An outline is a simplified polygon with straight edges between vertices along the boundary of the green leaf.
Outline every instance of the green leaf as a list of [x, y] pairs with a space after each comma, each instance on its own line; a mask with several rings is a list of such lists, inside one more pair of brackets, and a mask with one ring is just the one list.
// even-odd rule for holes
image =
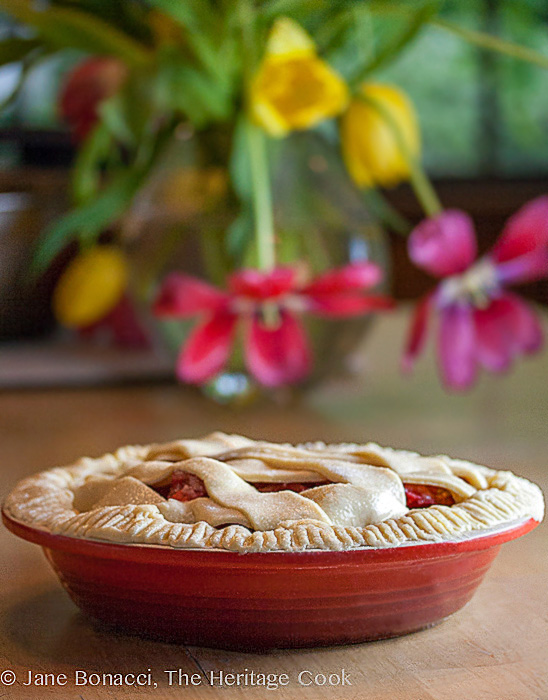
[[231, 115], [233, 108], [231, 95], [226, 93], [222, 86], [209, 77], [207, 73], [189, 66], [184, 57], [173, 51], [164, 51], [160, 56], [160, 62], [156, 86], [158, 102], [165, 108], [184, 113], [197, 128], [201, 128], [212, 122], [225, 120]]
[[127, 145], [131, 145], [135, 143], [135, 136], [128, 122], [126, 111], [127, 105], [123, 94], [119, 93], [100, 103], [98, 111], [106, 130], [119, 142]]
[[[265, 2], [261, 11], [264, 16], [271, 20], [276, 18], [281, 15], [287, 15], [298, 19], [300, 14], [305, 16], [312, 12], [317, 12], [329, 7], [331, 0], [270, 0]], [[338, 5], [340, 10], [340, 3], [332, 3]]]
[[382, 30], [378, 25], [374, 28], [374, 34], [378, 39], [382, 37], [380, 46], [374, 53], [371, 59], [365, 62], [351, 77], [351, 82], [356, 85], [372, 72], [385, 66], [400, 55], [407, 45], [411, 43], [425, 26], [439, 11], [440, 3], [436, 0], [420, 4], [415, 9], [409, 10], [397, 18], [391, 17], [384, 19]]
[[226, 5], [220, 1], [212, 2], [208, 0], [186, 0], [182, 3], [171, 0], [148, 0], [152, 6], [179, 24], [183, 33], [184, 46], [178, 47], [181, 54], [182, 47], [193, 61], [186, 60], [187, 65], [193, 62], [195, 68], [201, 69], [209, 80], [217, 85], [227, 94], [232, 92], [237, 74], [241, 67], [241, 53], [238, 41], [240, 29], [234, 1]]
[[152, 33], [148, 21], [149, 10], [144, 3], [125, 0], [87, 0], [54, 0], [55, 7], [67, 7], [91, 14], [98, 17], [108, 24], [117, 28], [137, 40], [149, 44], [152, 39]]
[[86, 203], [99, 192], [101, 181], [101, 169], [108, 154], [113, 145], [111, 135], [105, 124], [99, 123], [87, 138], [79, 150], [73, 170], [72, 177], [72, 186], [74, 201], [79, 205]]
[[205, 122], [225, 119], [230, 115], [231, 105], [226, 96], [215, 83], [210, 80], [201, 72], [185, 66], [181, 66], [177, 83], [180, 87], [177, 96], [179, 103], [187, 113], [199, 104], [205, 115]]
[[37, 274], [44, 271], [60, 251], [72, 240], [77, 237], [87, 241], [97, 238], [106, 227], [122, 215], [142, 183], [144, 172], [132, 170], [123, 172], [106, 187], [96, 198], [73, 210], [45, 230], [36, 250], [31, 269], [31, 274]]
[[36, 39], [10, 38], [0, 42], [0, 65], [5, 65], [14, 62], [22, 60], [41, 46], [41, 42]]
[[49, 7], [43, 10], [34, 9], [34, 3], [30, 0], [0, 0], [0, 9], [6, 12], [15, 19], [35, 29], [41, 38], [47, 43], [59, 48], [77, 48], [91, 53], [114, 56], [133, 66], [139, 67], [147, 64], [152, 58], [150, 51], [129, 36], [93, 15], [70, 8]]
[[215, 40], [214, 19], [217, 11], [211, 5], [209, 0], [186, 0], [182, 2], [170, 0], [150, 0], [151, 5], [179, 23], [185, 31], [186, 39], [204, 66], [214, 72], [220, 68], [217, 56], [217, 47]]
[[209, 0], [186, 0], [182, 3], [177, 0], [149, 0], [149, 4], [177, 21], [184, 27], [191, 31], [203, 29], [211, 23], [213, 9], [210, 4]]
[[366, 4], [340, 13], [336, 22], [329, 23], [331, 27], [336, 26], [336, 31], [332, 31], [331, 36], [324, 35], [323, 40], [324, 44], [323, 51], [327, 60], [349, 81], [362, 72], [365, 65], [371, 61], [373, 54], [374, 38], [372, 16]]

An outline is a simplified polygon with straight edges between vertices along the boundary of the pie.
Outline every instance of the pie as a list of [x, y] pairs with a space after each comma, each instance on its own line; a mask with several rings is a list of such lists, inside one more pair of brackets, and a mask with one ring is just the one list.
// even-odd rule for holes
[[539, 487], [508, 471], [500, 471], [446, 456], [422, 456], [413, 452], [370, 444], [340, 444], [308, 443], [295, 446], [255, 440], [217, 432], [200, 439], [185, 439], [147, 446], [128, 446], [98, 458], [84, 458], [69, 466], [51, 469], [22, 480], [8, 497], [4, 508], [10, 517], [43, 530], [72, 537], [131, 544], [253, 552], [321, 550], [344, 550], [453, 540], [525, 519], [542, 520], [544, 503]]

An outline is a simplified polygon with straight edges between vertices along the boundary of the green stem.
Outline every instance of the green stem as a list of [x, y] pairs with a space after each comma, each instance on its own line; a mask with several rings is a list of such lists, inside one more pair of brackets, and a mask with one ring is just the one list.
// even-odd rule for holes
[[435, 190], [421, 165], [420, 160], [411, 152], [398, 124], [389, 110], [379, 101], [373, 98], [360, 95], [360, 98], [369, 105], [368, 106], [376, 110], [392, 132], [396, 141], [397, 145], [409, 167], [409, 177], [412, 188], [425, 213], [428, 217], [432, 217], [440, 213], [444, 209]]
[[443, 208], [435, 190], [420, 163], [420, 161], [410, 156], [408, 160], [410, 168], [410, 182], [413, 188], [415, 194], [427, 216], [431, 217], [435, 216], [441, 212]]
[[[251, 181], [253, 212], [255, 223], [255, 239], [257, 250], [257, 265], [262, 270], [271, 270], [276, 263], [274, 235], [274, 216], [272, 206], [272, 195], [270, 187], [270, 173], [266, 140], [266, 136], [263, 130], [246, 120], [245, 126]], [[245, 92], [247, 98], [251, 88], [258, 62], [255, 14], [253, 4], [250, 0], [241, 0], [238, 6], [244, 50]]]
[[[245, 127], [251, 179], [252, 201], [257, 259], [257, 268], [268, 271], [275, 267], [276, 260], [274, 219], [266, 136], [264, 131], [246, 119]], [[253, 0], [240, 0], [238, 7], [242, 34], [244, 66], [244, 86], [246, 101], [245, 109], [249, 112], [247, 101], [259, 62], [256, 17]], [[267, 326], [273, 328], [278, 325], [280, 319], [277, 305], [266, 302], [263, 306], [263, 318]]]
[[490, 50], [548, 69], [548, 57], [534, 50], [500, 38], [490, 34], [465, 28], [453, 23], [439, 18], [429, 20], [432, 25], [449, 32], [473, 44], [485, 49]]
[[[266, 138], [264, 131], [255, 125], [248, 119], [245, 123], [247, 146], [251, 178], [252, 200], [254, 219], [255, 238], [257, 251], [257, 264], [260, 269], [269, 270], [275, 266], [275, 248], [273, 208], [270, 181], [270, 177]], [[240, 20], [244, 53], [244, 86], [246, 98], [249, 94], [259, 60], [257, 50], [256, 23], [253, 3], [248, 0], [241, 0], [238, 7]], [[249, 111], [247, 103], [245, 108]]]
[[257, 261], [259, 269], [270, 270], [275, 266], [275, 245], [274, 222], [268, 157], [266, 142], [266, 134], [258, 127], [247, 121], [246, 128], [247, 139], [252, 185], [252, 196], [255, 226], [255, 232], [257, 251]]
[[[248, 121], [246, 128], [251, 172], [257, 258], [257, 265], [259, 269], [268, 271], [273, 269], [276, 261], [273, 212], [270, 182], [269, 164], [266, 147], [266, 134], [259, 128]], [[279, 324], [280, 317], [277, 305], [266, 301], [262, 307], [263, 319], [267, 327], [274, 328]]]

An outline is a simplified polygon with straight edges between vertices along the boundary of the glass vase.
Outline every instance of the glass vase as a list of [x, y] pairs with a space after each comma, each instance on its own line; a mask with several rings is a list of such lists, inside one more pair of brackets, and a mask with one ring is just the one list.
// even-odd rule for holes
[[[218, 287], [225, 288], [227, 277], [234, 271], [253, 264], [253, 226], [251, 217], [242, 216], [238, 200], [232, 189], [228, 165], [230, 134], [196, 135], [181, 129], [167, 149], [125, 220], [124, 237], [132, 262], [134, 295], [149, 309], [161, 282], [169, 272], [177, 271], [201, 278]], [[385, 232], [368, 210], [362, 193], [355, 188], [346, 171], [337, 146], [325, 136], [314, 132], [301, 132], [271, 144], [271, 178], [275, 218], [277, 265], [305, 265], [312, 275], [353, 262], [368, 260], [380, 266], [385, 273], [381, 289], [386, 288], [388, 275], [388, 250]], [[326, 380], [359, 372], [364, 364], [358, 353], [372, 322], [372, 316], [332, 320], [304, 314], [302, 318], [313, 354], [313, 366], [307, 378], [297, 386], [274, 389], [260, 386], [245, 367], [242, 336], [238, 336], [230, 359], [224, 371], [202, 387], [204, 393], [221, 403], [243, 402], [265, 393], [278, 398], [286, 398]], [[154, 319], [160, 339], [176, 357], [196, 321], [177, 321]]]

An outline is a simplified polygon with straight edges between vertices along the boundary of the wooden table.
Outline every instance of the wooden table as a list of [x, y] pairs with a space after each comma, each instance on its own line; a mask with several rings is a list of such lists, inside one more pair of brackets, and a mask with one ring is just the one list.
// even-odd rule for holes
[[[107, 632], [80, 614], [61, 588], [38, 548], [1, 530], [0, 670], [11, 669], [17, 673], [18, 683], [10, 687], [0, 686], [0, 698], [79, 700], [144, 697], [163, 698], [277, 698], [397, 700], [542, 700], [548, 699], [548, 531], [543, 525], [521, 540], [505, 545], [471, 604], [435, 628], [398, 639], [347, 647], [274, 652], [264, 656], [168, 645]], [[364, 381], [324, 388], [308, 398], [305, 404], [282, 408], [262, 403], [237, 412], [213, 406], [189, 391], [170, 385], [145, 387], [5, 393], [0, 397], [1, 474], [3, 494], [21, 477], [42, 468], [65, 463], [82, 454], [97, 455], [120, 444], [166, 440], [179, 436], [192, 436], [216, 429], [281, 440], [372, 440], [428, 452], [446, 452], [522, 473], [547, 489], [548, 481], [546, 426], [548, 415], [546, 384], [548, 354], [525, 361], [508, 377], [484, 379], [474, 393], [466, 396], [447, 395], [439, 388], [432, 361], [423, 361], [413, 379], [403, 380], [396, 369], [406, 318], [400, 314], [379, 322], [368, 344]], [[168, 687], [165, 670], [182, 669], [182, 673], [239, 672], [288, 673], [291, 684], [273, 691], [211, 687]], [[100, 673], [151, 672], [158, 683], [158, 688], [74, 687], [71, 680], [76, 669]], [[301, 670], [323, 675], [340, 674], [343, 668], [352, 685], [343, 687], [300, 686], [296, 680]], [[71, 682], [65, 687], [23, 687], [28, 672], [66, 674]]]

